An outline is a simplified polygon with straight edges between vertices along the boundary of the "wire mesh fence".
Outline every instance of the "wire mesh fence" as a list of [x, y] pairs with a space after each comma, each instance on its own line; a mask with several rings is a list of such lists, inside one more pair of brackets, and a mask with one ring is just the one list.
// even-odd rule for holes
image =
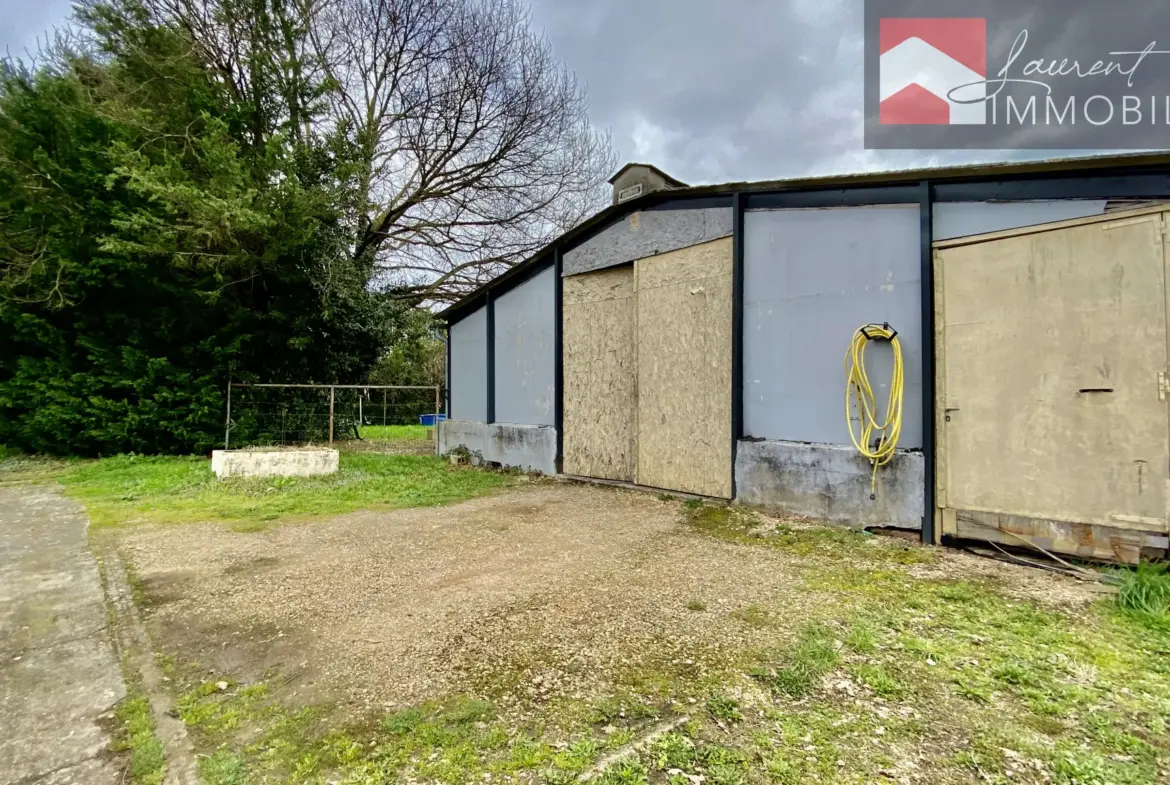
[[225, 430], [225, 449], [334, 445], [353, 450], [424, 454], [434, 452], [435, 424], [443, 418], [441, 387], [321, 385], [250, 384], [229, 384], [227, 418]]

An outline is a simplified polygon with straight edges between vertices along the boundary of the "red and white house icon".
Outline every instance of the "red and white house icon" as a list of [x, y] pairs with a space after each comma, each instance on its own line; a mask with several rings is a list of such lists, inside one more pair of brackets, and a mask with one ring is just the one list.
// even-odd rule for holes
[[[880, 99], [879, 111], [880, 123], [886, 125], [911, 124], [986, 124], [987, 118], [985, 78], [987, 73], [986, 18], [881, 18], [880, 23]], [[965, 88], [952, 95], [952, 90], [960, 87]]]

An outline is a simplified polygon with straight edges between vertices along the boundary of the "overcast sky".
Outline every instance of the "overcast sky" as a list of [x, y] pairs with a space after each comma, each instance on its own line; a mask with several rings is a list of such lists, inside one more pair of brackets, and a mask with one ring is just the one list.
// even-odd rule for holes
[[[878, 169], [895, 169], [1021, 157], [1044, 157], [1044, 153], [866, 151], [862, 141], [862, 2], [854, 0], [533, 0], [533, 23], [549, 37], [556, 51], [589, 87], [594, 124], [611, 130], [620, 161], [646, 161], [689, 183], [755, 180]], [[70, 13], [70, 0], [0, 0], [0, 47], [17, 55]]]

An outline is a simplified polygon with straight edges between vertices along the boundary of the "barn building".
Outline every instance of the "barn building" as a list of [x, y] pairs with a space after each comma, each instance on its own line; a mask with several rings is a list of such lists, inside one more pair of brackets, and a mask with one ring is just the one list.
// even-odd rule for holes
[[[930, 543], [951, 537], [1017, 545], [1026, 540], [1055, 551], [1123, 562], [1166, 549], [1170, 477], [1170, 418], [1167, 407], [1167, 214], [1170, 210], [1170, 154], [1139, 154], [767, 182], [688, 186], [648, 164], [629, 164], [613, 177], [614, 204], [441, 313], [448, 326], [448, 419], [439, 432], [440, 452], [464, 447], [485, 462], [724, 499], [848, 525], [912, 529]], [[856, 329], [872, 322], [896, 329], [903, 360], [903, 423], [897, 453], [871, 489], [872, 466], [851, 443], [843, 359]], [[888, 343], [868, 349], [868, 371], [881, 401], [891, 380], [892, 350]]]

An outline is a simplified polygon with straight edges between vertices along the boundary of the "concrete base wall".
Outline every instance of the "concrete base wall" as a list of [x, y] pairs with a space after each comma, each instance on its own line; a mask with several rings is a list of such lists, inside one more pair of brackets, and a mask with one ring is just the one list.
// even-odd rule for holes
[[317, 476], [336, 473], [339, 469], [339, 454], [337, 450], [327, 449], [305, 449], [307, 450], [233, 451], [215, 450], [212, 455], [212, 468], [217, 477]]
[[452, 420], [440, 423], [438, 451], [442, 456], [462, 446], [470, 451], [477, 460], [484, 462], [497, 463], [501, 466], [539, 472], [548, 475], [556, 475], [557, 432], [554, 427], [502, 424], [490, 424]]
[[870, 500], [871, 465], [851, 447], [778, 441], [739, 441], [736, 461], [737, 501], [802, 516], [846, 524], [852, 527], [891, 527], [920, 530], [924, 504], [925, 457], [919, 453], [899, 453], [892, 463], [878, 470], [876, 500]]

